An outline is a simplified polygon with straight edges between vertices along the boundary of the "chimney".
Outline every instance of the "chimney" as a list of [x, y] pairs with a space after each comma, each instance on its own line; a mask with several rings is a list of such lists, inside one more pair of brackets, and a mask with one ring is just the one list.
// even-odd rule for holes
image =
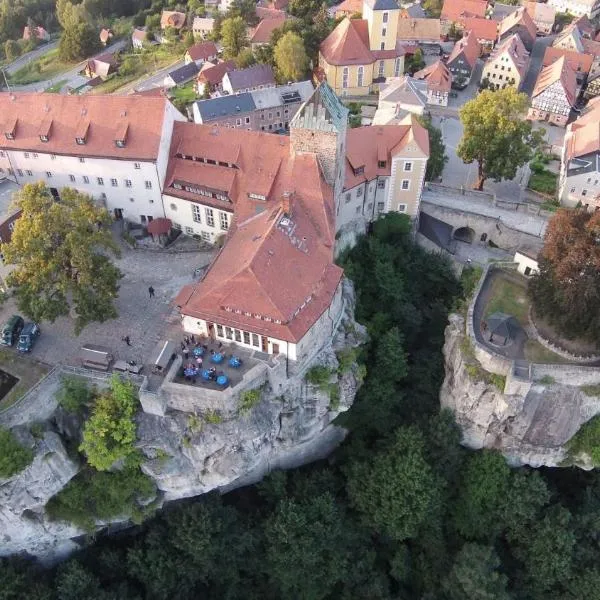
[[291, 217], [292, 211], [292, 200], [293, 192], [288, 191], [284, 191], [282, 195], [282, 200], [281, 204], [283, 212], [287, 215]]

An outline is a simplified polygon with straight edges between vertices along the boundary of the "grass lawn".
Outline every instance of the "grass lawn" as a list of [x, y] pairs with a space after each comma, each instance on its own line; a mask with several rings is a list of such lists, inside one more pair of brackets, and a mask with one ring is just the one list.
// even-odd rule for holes
[[194, 83], [192, 80], [183, 86], [170, 89], [170, 95], [172, 99], [174, 104], [180, 109], [195, 101], [197, 97], [194, 87]]
[[18, 382], [4, 398], [0, 399], [0, 410], [4, 409], [13, 404], [50, 371], [48, 367], [32, 359], [28, 356], [21, 355], [14, 351], [6, 349], [0, 349], [0, 368], [14, 376], [19, 378]]
[[58, 49], [54, 49], [43, 56], [29, 63], [17, 71], [9, 77], [9, 83], [16, 85], [23, 85], [48, 80], [70, 69], [77, 63], [65, 62], [59, 59], [58, 53]]
[[488, 303], [485, 309], [485, 318], [496, 312], [505, 313], [514, 316], [524, 328], [528, 323], [529, 299], [527, 295], [526, 286], [519, 285], [501, 276], [496, 276], [492, 283]]
[[532, 172], [528, 185], [531, 190], [544, 194], [553, 195], [556, 193], [558, 175], [545, 169], [539, 172]]
[[69, 80], [68, 79], [64, 79], [57, 82], [53, 85], [45, 90], [46, 93], [59, 93], [60, 91]]
[[92, 89], [91, 94], [109, 94], [114, 92], [131, 82], [137, 79], [140, 75], [136, 74], [132, 74], [124, 76], [117, 74], [115, 74], [102, 83]]
[[567, 364], [571, 362], [541, 345], [537, 340], [528, 339], [525, 345], [524, 351], [526, 360], [527, 360], [533, 363], [544, 364]]

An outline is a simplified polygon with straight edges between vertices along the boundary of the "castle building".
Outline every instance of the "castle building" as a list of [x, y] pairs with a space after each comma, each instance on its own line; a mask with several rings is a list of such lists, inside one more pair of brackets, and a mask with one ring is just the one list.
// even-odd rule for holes
[[346, 17], [321, 44], [319, 55], [319, 70], [321, 75], [339, 96], [362, 96], [376, 91], [378, 84], [384, 82], [387, 77], [397, 77], [403, 74], [405, 47], [397, 40], [400, 9], [395, 0], [364, 0], [362, 7], [362, 19], [351, 19]]

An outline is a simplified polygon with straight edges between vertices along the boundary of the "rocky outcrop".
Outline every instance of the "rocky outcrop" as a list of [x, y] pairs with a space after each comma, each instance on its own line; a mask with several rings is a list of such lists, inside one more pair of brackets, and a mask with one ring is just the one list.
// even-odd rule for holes
[[446, 332], [444, 351], [446, 376], [440, 392], [441, 405], [452, 410], [463, 434], [463, 444], [471, 449], [492, 448], [501, 451], [511, 465], [549, 466], [554, 467], [569, 463], [588, 469], [592, 467], [586, 456], [568, 458], [565, 445], [584, 423], [600, 412], [600, 397], [586, 394], [584, 385], [600, 382], [600, 369], [554, 364], [550, 369], [532, 365], [528, 381], [518, 381], [511, 371], [507, 373], [505, 387], [501, 378], [477, 377], [478, 368], [472, 369], [473, 359], [468, 353], [464, 332], [464, 319], [458, 315], [451, 315]]
[[[286, 367], [282, 362], [283, 377], [267, 378], [261, 386], [259, 397], [253, 406], [226, 412], [194, 413], [170, 410], [163, 416], [141, 412], [138, 416], [138, 446], [145, 458], [142, 468], [155, 482], [162, 493], [156, 503], [202, 494], [214, 489], [225, 491], [255, 482], [273, 469], [295, 467], [326, 456], [343, 440], [346, 431], [333, 424], [335, 417], [350, 407], [361, 382], [360, 368], [348, 361], [340, 368], [336, 352], [352, 349], [366, 340], [366, 330], [354, 321], [354, 298], [351, 284], [345, 281], [344, 290], [345, 310], [334, 339], [330, 340], [289, 377], [285, 377]], [[57, 373], [47, 383], [48, 396], [41, 386], [35, 396], [51, 408], [51, 414], [44, 413], [48, 425], [42, 439], [35, 441], [24, 422], [13, 429], [23, 443], [35, 448], [34, 462], [22, 472], [0, 483], [0, 556], [24, 551], [50, 561], [66, 555], [78, 546], [73, 539], [85, 533], [67, 523], [50, 521], [43, 510], [47, 501], [64, 487], [81, 467], [67, 455], [61, 436], [77, 441], [80, 424], [56, 407]], [[330, 373], [330, 381], [314, 386], [306, 381], [306, 370], [315, 365], [327, 367]], [[96, 380], [94, 385], [107, 385]]]

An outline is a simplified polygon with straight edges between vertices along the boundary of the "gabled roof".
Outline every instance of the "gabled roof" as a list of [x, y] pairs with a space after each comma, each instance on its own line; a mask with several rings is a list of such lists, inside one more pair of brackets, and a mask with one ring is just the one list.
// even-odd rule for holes
[[351, 15], [357, 13], [361, 13], [363, 4], [362, 0], [345, 0], [337, 5], [333, 7], [334, 13], [337, 16], [342, 14], [347, 15]]
[[549, 24], [553, 24], [556, 16], [556, 9], [552, 6], [546, 3], [533, 1], [527, 1], [523, 3], [525, 8], [533, 20]]
[[462, 18], [473, 17], [477, 17], [481, 18], [485, 17], [487, 6], [487, 0], [444, 0], [444, 2], [441, 13], [441, 19], [454, 22], [459, 22]]
[[177, 11], [171, 11], [163, 10], [161, 14], [161, 22], [160, 20], [161, 29], [166, 29], [164, 28], [171, 27], [177, 29], [181, 29], [185, 25], [186, 15], [185, 13]]
[[212, 86], [221, 84], [224, 75], [229, 72], [235, 70], [236, 66], [235, 62], [232, 59], [214, 64], [207, 62], [201, 68], [197, 78], [198, 82], [207, 83]]
[[600, 151], [600, 96], [591, 100], [586, 107], [579, 118], [568, 126], [565, 139], [567, 160], [583, 156]]
[[476, 36], [472, 31], [469, 31], [466, 36], [456, 42], [450, 55], [447, 60], [447, 64], [451, 63], [461, 55], [463, 55], [465, 59], [473, 69], [480, 54], [480, 46]]
[[248, 88], [256, 87], [262, 85], [275, 85], [275, 80], [271, 65], [262, 64], [258, 64], [247, 68], [231, 71], [226, 74], [233, 90], [242, 90]]
[[200, 17], [196, 16], [193, 21], [192, 30], [205, 30], [212, 31], [214, 27], [215, 19], [207, 17]]
[[147, 40], [147, 31], [145, 27], [141, 27], [143, 28], [135, 28], [132, 34], [132, 39], [144, 42], [145, 41]]
[[526, 49], [519, 35], [518, 34], [514, 34], [497, 45], [492, 52], [486, 64], [487, 65], [493, 64], [494, 61], [506, 54], [510, 57], [513, 63], [522, 77], [527, 69], [530, 54]]
[[198, 74], [199, 70], [198, 66], [193, 62], [190, 63], [179, 68], [169, 72], [168, 77], [176, 84], [188, 81], [193, 78]]
[[439, 42], [441, 38], [441, 24], [440, 19], [418, 18], [416, 19], [410, 18], [399, 19], [397, 38], [400, 41], [415, 41], [426, 40], [434, 42]]
[[111, 29], [105, 28], [103, 28], [100, 33], [100, 39], [102, 43], [106, 43], [112, 36], [113, 38], [113, 33]]
[[575, 73], [568, 63], [565, 57], [562, 56], [549, 66], [542, 68], [537, 80], [532, 96], [533, 99], [538, 96], [556, 82], [560, 82], [565, 92], [570, 105], [574, 106], [576, 95], [577, 86]]
[[250, 43], [255, 43], [266, 44], [270, 42], [271, 37], [274, 31], [283, 25], [286, 19], [285, 15], [277, 18], [269, 18], [261, 20], [253, 31], [250, 37]]
[[520, 26], [524, 27], [530, 36], [532, 41], [536, 39], [537, 28], [529, 14], [523, 6], [505, 18], [499, 23], [498, 30], [498, 38], [502, 37], [513, 28]]
[[452, 80], [452, 75], [444, 63], [440, 60], [413, 74], [415, 79], [427, 80], [428, 88], [432, 91], [437, 91], [441, 93], [447, 93], [450, 91]]
[[364, 0], [367, 5], [373, 10], [382, 10], [387, 11], [396, 10], [400, 10], [398, 3], [394, 0]]
[[255, 12], [256, 12], [256, 15], [260, 21], [267, 19], [277, 19], [284, 18], [287, 16], [284, 10], [259, 6], [257, 5]]
[[565, 57], [570, 67], [576, 72], [587, 74], [592, 66], [594, 56], [560, 48], [548, 47], [545, 52], [543, 59], [543, 66], [545, 67], [550, 65], [561, 57]]
[[199, 101], [196, 102], [197, 109], [202, 119], [202, 123], [207, 123], [230, 116], [254, 111], [256, 107], [250, 92], [234, 95], [227, 95], [216, 98]]
[[385, 83], [380, 86], [379, 101], [380, 104], [385, 102], [390, 103], [401, 104], [425, 107], [427, 102], [426, 83], [419, 80], [412, 79], [408, 74], [397, 78], [388, 78]]
[[205, 61], [217, 55], [217, 48], [213, 41], [208, 41], [201, 43], [195, 44], [189, 48], [188, 47], [187, 53], [193, 61], [203, 60]]
[[474, 17], [469, 17], [461, 20], [465, 32], [466, 31], [472, 31], [478, 40], [484, 40], [488, 42], [492, 42], [496, 40], [497, 34], [497, 22], [493, 20], [489, 19]]
[[350, 19], [346, 16], [320, 45], [320, 51], [327, 63], [333, 65], [371, 64], [374, 60], [369, 47], [368, 25], [366, 20], [358, 19]]

